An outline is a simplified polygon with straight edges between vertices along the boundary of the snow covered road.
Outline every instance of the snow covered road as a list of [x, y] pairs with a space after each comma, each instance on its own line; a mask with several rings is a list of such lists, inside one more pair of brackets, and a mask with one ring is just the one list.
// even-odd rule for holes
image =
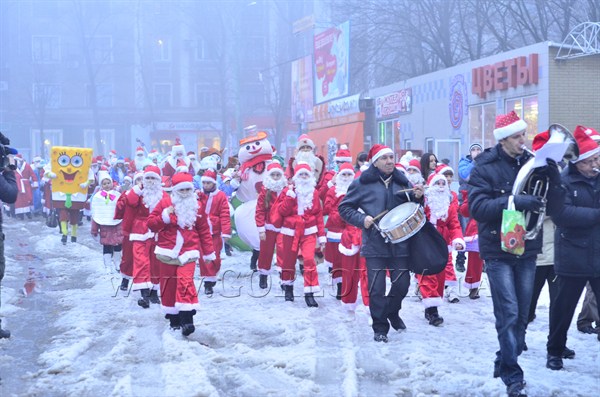
[[[248, 253], [234, 252], [234, 257], [225, 257], [222, 270], [223, 278], [211, 299], [200, 294], [201, 309], [195, 318], [196, 332], [186, 339], [178, 332], [170, 331], [158, 305], [145, 310], [136, 305], [137, 295], [125, 296], [117, 290], [121, 279], [104, 273], [100, 246], [89, 234], [89, 222], [79, 229], [79, 243], [62, 246], [57, 229], [49, 229], [39, 220], [17, 222], [13, 219], [5, 219], [7, 271], [2, 287], [2, 325], [13, 332], [11, 340], [0, 340], [0, 396], [483, 396], [503, 396], [506, 389], [500, 380], [492, 378], [494, 352], [498, 349], [491, 300], [485, 289], [480, 300], [463, 299], [457, 304], [444, 304], [440, 311], [446, 322], [439, 328], [429, 326], [423, 317], [423, 308], [415, 296], [406, 297], [401, 315], [408, 327], [404, 333], [390, 333], [389, 344], [374, 343], [367, 311], [361, 306], [353, 316], [345, 312], [329, 289], [318, 299], [319, 309], [307, 309], [302, 296], [301, 276], [296, 283], [296, 302], [284, 302], [277, 277], [273, 277], [273, 288], [267, 292], [258, 289], [258, 280], [251, 277]], [[565, 371], [554, 372], [545, 368], [548, 307], [547, 291], [543, 291], [535, 321], [530, 325], [527, 338], [529, 350], [520, 357], [527, 381], [526, 392], [531, 396], [600, 396], [600, 343], [592, 336], [579, 333], [572, 324], [567, 345], [578, 353], [574, 360], [565, 360]], [[37, 284], [27, 296], [21, 291], [28, 277]], [[328, 281], [326, 269], [319, 265], [321, 285]]]

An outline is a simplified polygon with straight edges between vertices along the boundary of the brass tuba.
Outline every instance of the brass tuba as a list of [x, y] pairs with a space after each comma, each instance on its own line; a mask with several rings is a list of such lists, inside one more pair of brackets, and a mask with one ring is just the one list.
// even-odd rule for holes
[[[520, 169], [515, 180], [512, 191], [512, 195], [525, 194], [534, 195], [540, 197], [545, 204], [546, 198], [549, 187], [549, 181], [544, 172], [540, 172], [540, 168], [533, 168], [535, 158], [532, 158]], [[573, 161], [577, 159], [579, 155], [579, 150], [575, 138], [569, 130], [560, 124], [552, 124], [548, 130], [550, 137], [548, 142], [569, 142], [570, 144], [563, 157], [563, 161]], [[526, 226], [526, 231], [525, 240], [532, 240], [536, 238], [542, 227], [545, 216], [546, 209], [544, 205], [538, 213], [528, 211], [524, 211]], [[535, 156], [532, 151], [523, 146], [524, 150]]]

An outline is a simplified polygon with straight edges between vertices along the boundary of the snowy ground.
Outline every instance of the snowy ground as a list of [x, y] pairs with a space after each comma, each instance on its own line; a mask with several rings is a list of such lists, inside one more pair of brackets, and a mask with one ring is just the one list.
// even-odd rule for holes
[[[20, 222], [5, 218], [7, 273], [2, 286], [2, 325], [13, 332], [11, 340], [0, 340], [0, 396], [356, 396], [503, 396], [506, 389], [500, 380], [492, 378], [494, 352], [497, 348], [491, 299], [485, 288], [479, 300], [462, 299], [458, 304], [445, 304], [440, 311], [445, 320], [443, 327], [430, 327], [423, 318], [423, 308], [415, 296], [407, 296], [401, 315], [409, 328], [406, 332], [390, 334], [390, 343], [374, 343], [367, 311], [361, 306], [353, 316], [345, 313], [329, 289], [318, 299], [319, 309], [307, 309], [301, 294], [301, 278], [295, 283], [297, 298], [294, 303], [284, 302], [275, 276], [272, 291], [265, 293], [257, 288], [258, 281], [250, 277], [248, 253], [235, 252], [233, 257], [225, 257], [218, 292], [213, 298], [200, 297], [202, 308], [195, 318], [196, 332], [186, 339], [178, 332], [170, 331], [157, 305], [145, 310], [136, 305], [137, 295], [126, 296], [116, 292], [120, 279], [104, 272], [100, 245], [90, 237], [88, 222], [80, 229], [80, 242], [63, 247], [56, 229], [49, 229], [39, 220]], [[567, 345], [578, 353], [574, 360], [565, 360], [565, 371], [553, 372], [545, 368], [545, 344], [547, 335], [548, 297], [544, 290], [538, 307], [537, 318], [530, 326], [527, 338], [529, 350], [519, 358], [526, 375], [528, 396], [600, 396], [600, 344], [594, 337], [577, 332], [573, 322]], [[37, 287], [27, 296], [21, 292], [30, 272]], [[319, 268], [322, 285], [327, 282], [326, 268]]]

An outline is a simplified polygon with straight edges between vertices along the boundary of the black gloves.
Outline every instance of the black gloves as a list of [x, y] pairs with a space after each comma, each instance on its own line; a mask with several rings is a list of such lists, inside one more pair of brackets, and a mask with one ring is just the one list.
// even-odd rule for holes
[[516, 209], [520, 211], [527, 211], [538, 212], [545, 204], [539, 196], [519, 194], [514, 196], [514, 204]]
[[549, 158], [546, 159], [547, 164], [546, 171], [552, 188], [556, 188], [560, 186], [562, 182], [560, 172], [557, 164], [553, 159]]

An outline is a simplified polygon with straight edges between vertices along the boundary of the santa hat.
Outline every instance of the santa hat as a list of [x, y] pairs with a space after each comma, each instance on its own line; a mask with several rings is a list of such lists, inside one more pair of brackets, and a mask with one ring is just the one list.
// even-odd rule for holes
[[442, 180], [445, 182], [447, 182], [446, 178], [443, 174], [435, 172], [428, 177], [427, 181], [427, 185], [430, 187], [435, 185], [438, 181]]
[[[172, 183], [172, 178], [171, 178], [167, 176], [163, 176], [161, 179], [161, 185], [164, 191], [170, 192], [172, 189], [173, 184]], [[183, 174], [185, 173], [180, 173]]]
[[400, 163], [396, 163], [395, 165], [396, 169], [397, 169], [404, 174], [406, 174], [406, 170], [407, 171], [405, 166], [404, 165]]
[[23, 160], [23, 157], [21, 153], [17, 153], [15, 156], [15, 158], [20, 159], [18, 160]]
[[185, 149], [184, 145], [180, 144], [178, 145], [174, 145], [172, 148], [172, 155], [175, 155], [175, 153], [185, 153]]
[[469, 152], [470, 152], [475, 149], [478, 148], [479, 150], [483, 150], [483, 148], [481, 144], [477, 143], [472, 143], [469, 147]]
[[307, 173], [312, 176], [312, 170], [309, 164], [305, 162], [298, 162], [294, 168], [294, 176], [296, 176], [302, 173]]
[[172, 184], [172, 190], [177, 191], [183, 189], [194, 189], [193, 182], [193, 176], [188, 173], [177, 173], [172, 176], [171, 180]]
[[519, 118], [519, 117], [513, 110], [509, 113], [504, 115], [500, 115], [496, 116], [496, 120], [494, 132], [494, 136], [497, 141], [504, 139], [514, 134], [518, 133], [527, 129], [527, 123]]
[[267, 174], [270, 175], [275, 171], [279, 171], [282, 175], [284, 172], [283, 167], [277, 162], [271, 162], [267, 167]]
[[192, 151], [191, 151], [187, 153], [188, 158], [190, 158], [192, 160], [196, 160], [196, 154]]
[[368, 158], [366, 159], [372, 163], [375, 163], [378, 158], [384, 155], [390, 154], [394, 154], [393, 153], [392, 149], [387, 146], [380, 144], [376, 144], [371, 147], [371, 148], [368, 153]]
[[42, 160], [43, 159], [39, 156], [34, 156], [32, 160], [34, 163], [37, 162], [41, 162]]
[[315, 147], [315, 145], [312, 139], [306, 134], [302, 134], [298, 139], [296, 146], [297, 150], [304, 146], [310, 146], [313, 150]]
[[449, 166], [445, 164], [441, 164], [437, 166], [435, 170], [435, 173], [440, 173], [438, 174], [442, 175], [446, 173], [452, 173], [450, 174], [454, 175], [454, 173], [453, 169]]
[[111, 151], [110, 149], [109, 155], [112, 156], [117, 156], [117, 154], [116, 150], [112, 149]]
[[158, 151], [156, 149], [152, 149], [150, 152], [149, 154], [148, 152], [148, 157], [152, 159], [157, 157], [158, 155]]
[[590, 127], [586, 127], [579, 125], [578, 125], [574, 131], [581, 130], [593, 140], [600, 143], [600, 133], [599, 133], [594, 129]]
[[410, 160], [409, 163], [408, 167], [406, 167], [407, 170], [412, 169], [414, 169], [418, 171], [419, 172], [421, 172], [421, 167], [420, 162], [419, 160], [415, 158]]
[[581, 128], [576, 128], [573, 134], [578, 146], [579, 150], [579, 156], [576, 160], [572, 162], [576, 163], [586, 159], [600, 152], [600, 148], [598, 145], [598, 143], [591, 138], [591, 131], [589, 135], [583, 127]]
[[144, 172], [144, 177], [154, 177], [160, 179], [161, 179], [161, 172], [159, 168], [154, 165], [150, 165], [145, 167]]
[[535, 135], [535, 136], [532, 143], [532, 149], [534, 152], [538, 150], [545, 145], [548, 141], [550, 137], [550, 136], [548, 131], [544, 131]]
[[101, 165], [101, 168], [100, 166], [99, 171], [108, 171], [108, 169], [106, 165]]
[[125, 176], [123, 180], [125, 181], [129, 181], [131, 183], [133, 182], [132, 178], [129, 176]]
[[95, 161], [98, 163], [102, 163], [104, 160], [102, 156], [100, 155], [98, 156], [97, 156]]
[[112, 183], [113, 181], [110, 175], [107, 171], [99, 171], [98, 174], [98, 180], [100, 183], [101, 184], [104, 179], [109, 179], [111, 182]]
[[340, 165], [338, 172], [338, 174], [342, 173], [344, 171], [350, 171], [354, 176], [355, 172], [355, 171], [351, 163], [344, 163]]
[[134, 181], [138, 179], [143, 178], [144, 174], [143, 172], [138, 172], [134, 175], [133, 180]]
[[184, 160], [180, 159], [177, 162], [176, 172], [187, 172], [189, 171], [189, 167], [185, 162]]
[[138, 146], [140, 147], [137, 147], [136, 150], [136, 155], [143, 155], [145, 152], [143, 148], [143, 147]]
[[207, 169], [203, 174], [201, 178], [201, 181], [204, 182], [210, 182], [216, 184], [217, 182], [217, 178], [216, 171], [212, 169]]
[[352, 157], [347, 145], [341, 145], [339, 149], [336, 153], [334, 159], [334, 161], [339, 162], [352, 162]]

